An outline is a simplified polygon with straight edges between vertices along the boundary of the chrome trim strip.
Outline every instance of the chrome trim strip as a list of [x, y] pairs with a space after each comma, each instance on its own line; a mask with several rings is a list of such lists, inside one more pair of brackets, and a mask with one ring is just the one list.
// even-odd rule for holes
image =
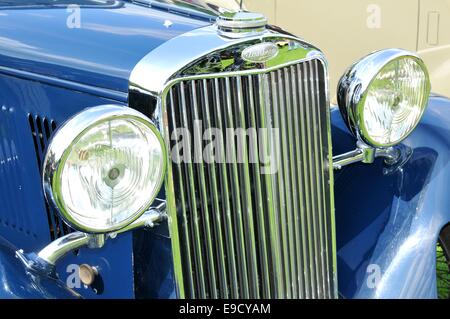
[[[327, 209], [327, 204], [325, 196], [322, 199], [322, 215], [319, 216], [322, 218], [321, 224], [322, 222], [325, 227], [324, 232], [324, 236], [323, 240], [324, 242], [323, 247], [325, 247], [325, 254], [321, 254], [323, 266], [327, 274], [330, 270], [328, 257], [329, 255], [329, 245], [327, 236], [329, 233], [327, 225], [327, 217], [326, 213]], [[325, 163], [323, 155], [323, 140], [322, 131], [319, 130], [319, 145], [318, 152], [320, 155], [319, 165], [320, 177], [320, 188], [319, 193], [323, 196], [325, 193], [326, 186], [326, 182], [324, 179], [324, 175], [322, 172], [326, 169], [322, 166]], [[315, 75], [315, 88], [317, 93], [317, 97], [320, 98], [320, 88], [318, 78], [319, 71], [317, 61], [314, 61]], [[328, 294], [324, 296], [327, 298], [331, 298], [330, 289], [330, 281], [324, 281], [324, 289]], [[318, 123], [319, 127], [322, 127], [322, 116], [318, 115]], [[317, 112], [321, 113], [319, 107], [321, 105], [320, 101], [317, 101]]]
[[135, 67], [130, 75], [130, 88], [144, 91], [155, 96], [161, 96], [163, 91], [166, 87], [167, 81], [173, 77], [176, 73], [184, 68], [191, 63], [220, 48], [235, 43], [230, 39], [222, 38], [218, 36], [216, 27], [212, 25], [207, 27], [197, 29], [178, 36], [166, 42], [146, 55]]
[[[315, 47], [294, 37], [281, 34], [268, 30], [262, 34], [257, 36], [247, 37], [243, 39], [232, 39], [220, 36], [215, 25], [197, 29], [178, 36], [168, 41], [149, 53], [142, 59], [138, 63], [132, 71], [130, 77], [130, 88], [150, 94], [154, 96], [162, 96], [164, 90], [170, 86], [168, 81], [177, 77], [192, 76], [196, 73], [186, 74], [181, 71], [189, 72], [188, 66], [192, 66], [196, 62], [202, 62], [202, 58], [206, 58], [210, 57], [212, 53], [229, 50], [243, 50], [240, 44], [247, 43], [260, 43], [272, 38], [274, 38], [297, 41], [296, 55], [294, 60], [289, 60], [284, 63], [274, 65], [269, 62], [256, 65], [248, 64], [246, 69], [241, 75], [255, 72], [265, 73], [303, 59], [311, 59], [314, 57], [320, 57], [326, 65], [324, 55]], [[224, 70], [212, 72], [210, 68], [212, 64], [200, 70], [196, 69], [195, 71], [202, 71], [202, 75], [197, 75], [199, 79], [207, 78], [211, 73], [228, 73]], [[240, 70], [235, 70], [229, 73], [236, 74]]]
[[[174, 272], [174, 278], [176, 283], [175, 287], [179, 298], [185, 298], [185, 290], [183, 276], [182, 260], [181, 255], [180, 245], [172, 245], [172, 252]], [[181, 243], [179, 235], [178, 223], [176, 213], [176, 204], [174, 196], [166, 196], [169, 231], [172, 242]], [[162, 112], [162, 102], [161, 98], [158, 98], [158, 106], [161, 116], [159, 120], [161, 126], [160, 126], [164, 136], [169, 136], [169, 123], [168, 121], [169, 117], [166, 111]], [[165, 191], [174, 191], [174, 177], [172, 171], [172, 161], [170, 157], [168, 157], [167, 165], [167, 169], [165, 181]], [[168, 138], [165, 138], [166, 146], [166, 150], [170, 150], [170, 142]], [[194, 295], [195, 291], [191, 288], [191, 294]], [[184, 245], [189, 245], [189, 241], [186, 241]], [[188, 277], [193, 281], [193, 276]], [[189, 225], [183, 225], [185, 229]], [[184, 192], [181, 188], [182, 193], [184, 198]], [[188, 274], [193, 274], [191, 270]], [[193, 282], [190, 287], [194, 287]], [[189, 254], [189, 258], [191, 258], [190, 253]]]
[[[315, 148], [319, 158], [316, 158], [316, 175], [318, 179], [316, 187], [319, 195], [319, 224], [325, 226], [325, 229], [321, 228], [320, 235], [321, 247], [325, 249], [325, 255], [322, 251], [320, 255], [321, 259], [321, 265], [324, 296], [326, 298], [330, 298], [329, 291], [326, 280], [328, 269], [326, 265], [326, 261], [325, 256], [328, 256], [327, 242], [326, 238], [327, 234], [326, 229], [326, 222], [327, 218], [326, 213], [326, 204], [324, 196], [325, 192], [323, 177], [324, 177], [323, 170], [323, 165], [324, 161], [323, 156], [322, 131], [318, 130]], [[320, 112], [321, 112], [319, 98], [321, 98], [318, 80], [319, 74], [317, 61], [313, 61], [313, 68], [315, 76], [313, 77], [315, 80], [313, 84], [316, 98], [315, 103], [315, 119], [318, 127], [322, 127]]]

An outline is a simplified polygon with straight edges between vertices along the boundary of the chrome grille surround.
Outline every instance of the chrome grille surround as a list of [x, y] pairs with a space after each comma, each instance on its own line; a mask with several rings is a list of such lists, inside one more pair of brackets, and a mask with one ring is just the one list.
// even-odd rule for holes
[[[159, 122], [170, 151], [175, 145], [169, 138], [175, 127], [188, 127], [197, 137], [205, 132], [192, 126], [193, 119], [200, 119], [209, 127], [263, 127], [280, 129], [279, 140], [270, 134], [260, 136], [258, 143], [271, 150], [279, 146], [280, 166], [277, 174], [260, 174], [261, 166], [248, 161], [248, 140], [242, 139], [245, 161], [239, 164], [169, 163], [166, 184], [169, 220], [176, 280], [179, 298], [337, 298], [332, 166], [329, 111], [326, 62], [320, 51], [294, 37], [269, 31], [259, 37], [234, 40], [219, 37], [215, 27], [211, 26], [190, 32], [174, 39], [152, 52], [139, 63], [130, 77], [130, 89], [155, 97], [158, 105], [152, 117]], [[239, 56], [244, 49], [262, 42], [273, 42], [280, 48], [279, 57], [265, 63], [254, 64], [241, 61]], [[233, 145], [226, 140], [224, 145]], [[293, 110], [289, 117], [288, 110]]]

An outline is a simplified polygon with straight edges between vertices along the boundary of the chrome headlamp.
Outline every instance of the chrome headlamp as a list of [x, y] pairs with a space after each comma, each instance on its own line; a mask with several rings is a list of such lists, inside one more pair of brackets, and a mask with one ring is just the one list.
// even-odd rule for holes
[[55, 134], [50, 143], [44, 160], [43, 177], [44, 192], [48, 201], [56, 206], [64, 220], [73, 228], [88, 233], [104, 233], [118, 230], [130, 224], [145, 212], [158, 194], [164, 178], [166, 162], [164, 143], [158, 130], [146, 116], [130, 108], [112, 105], [105, 105], [87, 109], [76, 115], [65, 123]]
[[389, 49], [372, 53], [355, 64], [346, 72], [339, 82], [338, 91], [338, 101], [341, 112], [348, 127], [356, 137], [371, 146], [384, 148], [398, 144], [412, 132], [420, 120], [427, 106], [431, 86], [428, 72], [422, 60], [413, 53], [398, 49]]

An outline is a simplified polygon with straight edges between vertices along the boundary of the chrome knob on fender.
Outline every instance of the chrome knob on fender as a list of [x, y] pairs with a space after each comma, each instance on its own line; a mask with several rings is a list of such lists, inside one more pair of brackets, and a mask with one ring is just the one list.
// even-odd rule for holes
[[83, 264], [79, 266], [79, 277], [82, 283], [87, 286], [91, 286], [94, 282], [98, 274], [98, 269], [87, 264]]
[[227, 37], [234, 38], [238, 38], [256, 35], [262, 33], [266, 30], [267, 18], [263, 14], [257, 13], [247, 12], [242, 11], [238, 12], [226, 12], [220, 15], [217, 19], [216, 23], [220, 34]]

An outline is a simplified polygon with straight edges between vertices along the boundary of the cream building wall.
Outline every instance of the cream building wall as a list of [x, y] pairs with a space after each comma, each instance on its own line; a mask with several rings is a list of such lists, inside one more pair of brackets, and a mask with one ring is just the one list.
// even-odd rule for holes
[[330, 67], [330, 87], [334, 98], [338, 80], [348, 66], [365, 55], [376, 50], [393, 47], [416, 51], [423, 57], [431, 73], [433, 91], [450, 97], [450, 0], [244, 0], [247, 10], [263, 12], [269, 19], [270, 23], [277, 25], [315, 45], [322, 49], [328, 58]]

